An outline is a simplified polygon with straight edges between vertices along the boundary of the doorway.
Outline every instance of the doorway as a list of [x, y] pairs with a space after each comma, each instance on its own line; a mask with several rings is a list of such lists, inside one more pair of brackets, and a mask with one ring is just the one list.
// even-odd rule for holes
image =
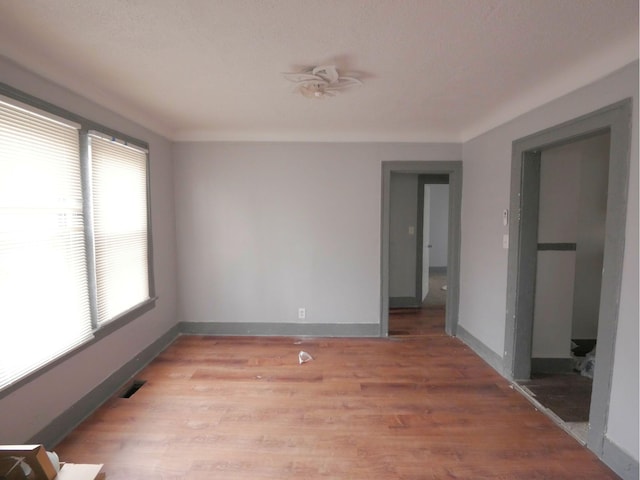
[[446, 309], [447, 289], [447, 266], [449, 207], [449, 175], [423, 174], [418, 176], [418, 203], [419, 235], [418, 247], [422, 251], [417, 266], [417, 275], [421, 287], [420, 304], [422, 309]]
[[593, 371], [597, 356], [598, 309], [600, 300], [606, 218], [610, 136], [609, 131], [549, 149], [541, 149], [540, 160], [536, 271], [533, 317], [531, 370], [530, 379], [520, 383], [544, 407], [548, 409], [584, 444], [587, 438]]
[[513, 145], [511, 176], [511, 208], [513, 221], [510, 226], [504, 366], [505, 374], [518, 382], [530, 380], [532, 369], [533, 332], [536, 297], [536, 282], [538, 265], [538, 224], [540, 201], [540, 169], [542, 153], [546, 150], [608, 133], [610, 137], [604, 239], [603, 265], [597, 319], [597, 360], [594, 367], [586, 445], [599, 456], [603, 455], [617, 326], [619, 295], [621, 283], [629, 167], [631, 100], [625, 100], [587, 115], [518, 140]]
[[392, 172], [390, 189], [389, 303], [390, 307], [389, 336], [420, 336], [436, 334], [443, 331], [446, 308], [447, 280], [449, 174], [419, 174]]
[[[437, 175], [443, 181], [448, 181], [446, 239], [447, 237], [446, 266], [446, 311], [444, 315], [444, 328], [447, 334], [454, 335], [457, 328], [459, 280], [460, 234], [460, 216], [462, 169], [462, 162], [458, 161], [446, 162], [411, 161], [407, 162], [382, 162], [382, 217], [381, 252], [381, 336], [385, 337], [389, 335], [389, 309], [392, 297], [390, 267], [392, 235], [391, 196], [392, 174], [412, 177], [417, 182], [420, 178], [422, 187], [418, 190], [419, 202], [413, 201], [416, 212], [421, 204], [421, 215], [413, 214], [411, 218], [416, 222], [413, 231], [409, 228], [413, 225], [403, 225], [400, 231], [424, 237], [424, 186]], [[428, 283], [426, 277], [430, 267], [423, 265], [423, 247], [428, 247], [428, 243], [414, 241], [410, 248], [415, 256], [411, 266], [412, 270], [413, 288], [410, 295], [406, 295], [402, 301], [407, 303], [394, 306], [420, 307], [423, 299], [423, 285]], [[392, 294], [397, 295], [396, 284]]]

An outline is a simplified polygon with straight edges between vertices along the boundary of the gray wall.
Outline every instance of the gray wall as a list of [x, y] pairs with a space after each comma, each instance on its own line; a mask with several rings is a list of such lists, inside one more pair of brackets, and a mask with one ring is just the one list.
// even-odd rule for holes
[[532, 357], [543, 358], [569, 358], [571, 338], [597, 339], [599, 304], [604, 248], [604, 233], [606, 216], [609, 145], [609, 133], [542, 151], [541, 157], [539, 220], [538, 243], [573, 243], [577, 245], [575, 251], [538, 251], [533, 333]]
[[[532, 345], [532, 358], [570, 358], [576, 255], [576, 251], [538, 251]], [[578, 226], [577, 215], [579, 207], [582, 142], [577, 142], [543, 151], [541, 155], [539, 212], [538, 219], [538, 243], [576, 243]]]
[[430, 218], [431, 192], [430, 185], [426, 184], [422, 185], [423, 191], [423, 210], [422, 214], [423, 226], [422, 234], [423, 232], [422, 251], [422, 263], [421, 296], [423, 302], [425, 300], [429, 292], [429, 274], [430, 250], [429, 246], [430, 230]]
[[582, 148], [580, 170], [580, 195], [577, 214], [575, 286], [573, 309], [572, 338], [579, 339], [592, 339], [597, 338], [599, 305], [603, 264], [607, 199], [607, 184], [608, 178], [610, 134], [605, 134], [579, 143], [578, 148]]
[[389, 259], [389, 297], [416, 297], [417, 228], [418, 200], [418, 176], [414, 174], [392, 173], [390, 184], [390, 215], [389, 234], [390, 238]]
[[449, 197], [449, 185], [443, 184], [429, 185], [430, 193], [430, 207], [429, 211], [430, 233], [429, 244], [431, 244], [429, 265], [432, 267], [447, 267], [448, 238], [448, 219]]
[[540, 194], [538, 222], [538, 243], [576, 243], [577, 239], [580, 189], [581, 161], [585, 143], [581, 141], [549, 149], [542, 152], [541, 157], [540, 182]]
[[572, 314], [574, 291], [575, 261], [575, 251], [538, 251], [536, 285], [534, 304], [534, 315], [531, 357], [536, 358], [571, 358], [571, 348]]
[[171, 155], [169, 142], [137, 125], [93, 103], [24, 70], [0, 56], [0, 81], [61, 107], [148, 142], [151, 154], [151, 199], [156, 292], [159, 298], [154, 309], [122, 328], [105, 337], [18, 389], [0, 399], [0, 443], [22, 443], [28, 440], [104, 380], [173, 327], [176, 322], [176, 266], [175, 233]]
[[[229, 143], [193, 143], [174, 144], [178, 256], [179, 320], [190, 322], [259, 322], [270, 323], [379, 324], [381, 303], [380, 291], [381, 183], [381, 162], [399, 160], [460, 160], [461, 145], [452, 144]], [[304, 322], [297, 320], [297, 307], [305, 307], [308, 313]]]
[[[416, 290], [417, 232], [417, 220], [418, 174], [392, 173], [390, 185], [390, 227], [389, 278], [389, 297], [417, 297]], [[425, 201], [424, 220], [427, 233], [423, 242], [423, 258], [429, 267], [446, 267], [447, 263], [449, 185], [427, 184], [425, 188]], [[423, 269], [423, 286], [422, 297], [426, 296], [428, 284], [428, 270]], [[414, 227], [414, 234], [410, 233], [409, 227]]]
[[638, 243], [638, 63], [635, 62], [611, 75], [538, 108], [463, 144], [463, 172], [460, 325], [484, 345], [502, 358], [504, 349], [507, 261], [507, 250], [502, 248], [502, 237], [508, 230], [502, 224], [502, 210], [509, 207], [509, 199], [512, 141], [588, 113], [626, 98], [633, 97], [633, 118], [630, 174], [624, 263], [608, 424], [607, 439], [637, 461], [638, 453], [639, 396], [638, 319]]

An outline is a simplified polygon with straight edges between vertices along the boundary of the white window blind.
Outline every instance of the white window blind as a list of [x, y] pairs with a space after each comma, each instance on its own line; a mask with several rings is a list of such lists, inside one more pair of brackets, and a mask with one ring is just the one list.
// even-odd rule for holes
[[147, 191], [147, 152], [91, 134], [90, 139], [90, 157], [92, 185], [93, 219], [96, 270], [98, 325], [102, 325], [139, 304], [149, 299]]
[[83, 220], [78, 126], [0, 101], [0, 388], [7, 386], [92, 337]]

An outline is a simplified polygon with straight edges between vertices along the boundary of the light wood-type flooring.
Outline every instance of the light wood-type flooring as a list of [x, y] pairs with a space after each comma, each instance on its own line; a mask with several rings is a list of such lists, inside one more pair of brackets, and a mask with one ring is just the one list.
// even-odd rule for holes
[[[389, 327], [405, 334], [387, 339], [314, 339], [182, 336], [136, 377], [147, 383], [130, 398], [112, 398], [55, 448], [63, 461], [82, 463], [105, 463], [106, 480], [167, 479], [211, 480], [252, 479], [307, 480], [318, 479], [617, 479], [605, 465], [533, 406], [459, 340], [443, 334], [443, 308], [392, 313]], [[302, 365], [297, 363], [300, 350], [310, 353], [314, 359]]]

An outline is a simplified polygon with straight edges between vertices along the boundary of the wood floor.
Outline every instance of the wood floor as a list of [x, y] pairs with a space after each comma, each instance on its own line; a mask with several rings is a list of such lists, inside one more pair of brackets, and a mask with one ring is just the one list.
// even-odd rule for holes
[[532, 375], [532, 379], [521, 382], [536, 398], [540, 403], [551, 410], [565, 422], [589, 422], [592, 387], [592, 379], [576, 373], [562, 374], [545, 374], [539, 373]]
[[445, 336], [444, 329], [445, 307], [444, 305], [424, 307], [419, 309], [410, 308], [406, 309], [391, 309], [389, 317], [389, 335], [394, 337], [397, 336], [409, 337], [426, 336]]
[[[443, 334], [443, 309], [439, 313], [421, 310], [392, 315], [390, 326], [410, 333], [412, 318], [420, 333], [383, 339], [315, 339], [182, 336], [137, 377], [148, 382], [130, 398], [112, 398], [54, 449], [64, 462], [105, 463], [106, 480], [166, 479], [281, 479], [530, 479], [612, 479], [617, 477], [592, 454], [544, 416], [462, 343]], [[298, 353], [303, 349], [315, 359], [299, 366]]]

